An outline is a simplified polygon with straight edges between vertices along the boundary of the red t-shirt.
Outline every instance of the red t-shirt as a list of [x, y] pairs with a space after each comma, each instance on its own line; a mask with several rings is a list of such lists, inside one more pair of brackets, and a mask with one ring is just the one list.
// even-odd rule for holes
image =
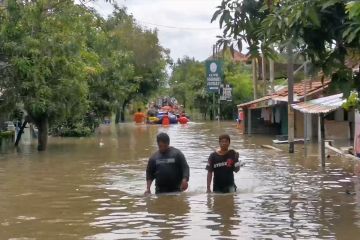
[[134, 121], [137, 123], [143, 123], [145, 119], [145, 114], [141, 112], [138, 112], [134, 114]]
[[164, 115], [162, 120], [162, 124], [165, 125], [169, 125], [170, 124], [170, 120], [168, 116], [166, 115]]
[[183, 116], [179, 118], [178, 121], [180, 124], [187, 124], [189, 120], [185, 117]]

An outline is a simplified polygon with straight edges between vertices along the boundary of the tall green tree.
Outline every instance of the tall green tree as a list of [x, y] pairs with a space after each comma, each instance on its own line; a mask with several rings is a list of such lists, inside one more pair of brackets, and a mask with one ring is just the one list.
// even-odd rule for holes
[[89, 91], [87, 80], [89, 73], [87, 69], [93, 67], [88, 65], [87, 56], [92, 54], [87, 51], [85, 34], [88, 26], [79, 20], [79, 15], [87, 15], [88, 13], [85, 9], [69, 0], [59, 1], [46, 0], [32, 1], [24, 1], [8, 0], [6, 10], [2, 14], [0, 48], [8, 61], [6, 89], [12, 92], [24, 105], [26, 111], [38, 128], [38, 150], [46, 150], [49, 124], [68, 115], [79, 117], [86, 112], [88, 104], [87, 96]]
[[130, 82], [136, 84], [135, 91], [130, 91], [119, 103], [117, 110], [118, 117], [121, 112], [124, 117], [124, 109], [132, 100], [137, 99], [141, 101], [146, 101], [150, 96], [155, 91], [160, 87], [164, 86], [167, 75], [166, 74], [165, 68], [169, 61], [169, 51], [160, 45], [156, 30], [151, 30], [145, 29], [138, 25], [135, 20], [131, 15], [127, 14], [126, 9], [115, 6], [115, 10], [110, 18], [106, 21], [105, 26], [106, 30], [111, 37], [110, 44], [116, 48], [125, 51], [131, 51], [132, 55], [133, 74], [130, 78]]

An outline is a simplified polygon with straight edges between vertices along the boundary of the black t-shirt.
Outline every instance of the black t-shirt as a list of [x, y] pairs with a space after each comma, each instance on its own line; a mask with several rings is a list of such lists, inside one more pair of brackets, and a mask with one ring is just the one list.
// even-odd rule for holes
[[207, 170], [214, 172], [213, 187], [213, 192], [230, 192], [229, 187], [235, 187], [233, 170], [239, 165], [238, 157], [238, 153], [233, 150], [229, 150], [225, 155], [220, 155], [216, 152], [214, 152], [209, 156], [208, 163], [206, 167]]
[[155, 180], [156, 190], [157, 193], [164, 192], [169, 192], [180, 191], [181, 182], [183, 178], [189, 179], [189, 167], [185, 158], [181, 151], [171, 146], [165, 153], [161, 153], [158, 151], [151, 156], [148, 162], [146, 173], [146, 180]]

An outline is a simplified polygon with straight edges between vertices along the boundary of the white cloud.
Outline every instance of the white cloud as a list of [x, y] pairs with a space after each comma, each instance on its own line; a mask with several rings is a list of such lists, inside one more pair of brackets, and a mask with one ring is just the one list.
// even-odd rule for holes
[[[140, 25], [150, 28], [157, 28], [161, 45], [166, 48], [170, 49], [171, 53], [171, 57], [175, 60], [186, 55], [202, 61], [212, 54], [212, 45], [216, 43], [216, 35], [220, 35], [221, 31], [218, 28], [218, 22], [210, 23], [213, 12], [216, 10], [216, 6], [220, 4], [221, 0], [115, 0], [121, 6], [126, 6], [128, 10], [138, 21]], [[101, 0], [99, 0], [93, 4], [97, 10], [103, 15], [109, 15], [112, 11], [112, 6]]]

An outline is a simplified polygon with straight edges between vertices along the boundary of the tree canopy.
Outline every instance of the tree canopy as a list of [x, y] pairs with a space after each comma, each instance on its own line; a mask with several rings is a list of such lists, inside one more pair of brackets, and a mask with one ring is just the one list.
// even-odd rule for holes
[[146, 96], [161, 86], [165, 78], [168, 51], [160, 46], [156, 31], [144, 29], [136, 23], [135, 19], [122, 8], [116, 6], [112, 15], [106, 19], [100, 16], [93, 10], [82, 4], [77, 4], [72, 0], [58, 1], [54, 0], [21, 1], [9, 0], [0, 13], [0, 60], [4, 63], [0, 70], [1, 74], [0, 85], [6, 100], [16, 103], [22, 103], [27, 113], [39, 129], [39, 150], [45, 149], [48, 130], [48, 126], [65, 125], [72, 125], [84, 121], [86, 115], [90, 113], [100, 118], [109, 115], [125, 103], [129, 103], [132, 98]]
[[360, 3], [356, 1], [332, 0], [275, 0], [271, 1], [243, 0], [223, 0], [214, 14], [213, 21], [219, 18], [219, 22], [220, 26], [223, 30], [223, 36], [220, 36], [220, 44], [228, 44], [232, 48], [235, 46], [234, 41], [238, 44], [241, 52], [241, 41], [245, 41], [249, 46], [249, 51], [250, 55], [258, 55], [261, 48], [263, 53], [272, 58], [274, 58], [273, 52], [271, 46], [275, 45], [280, 50], [290, 43], [304, 58], [308, 58], [314, 66], [329, 75], [345, 66], [345, 57], [353, 50], [359, 51], [360, 41]]

